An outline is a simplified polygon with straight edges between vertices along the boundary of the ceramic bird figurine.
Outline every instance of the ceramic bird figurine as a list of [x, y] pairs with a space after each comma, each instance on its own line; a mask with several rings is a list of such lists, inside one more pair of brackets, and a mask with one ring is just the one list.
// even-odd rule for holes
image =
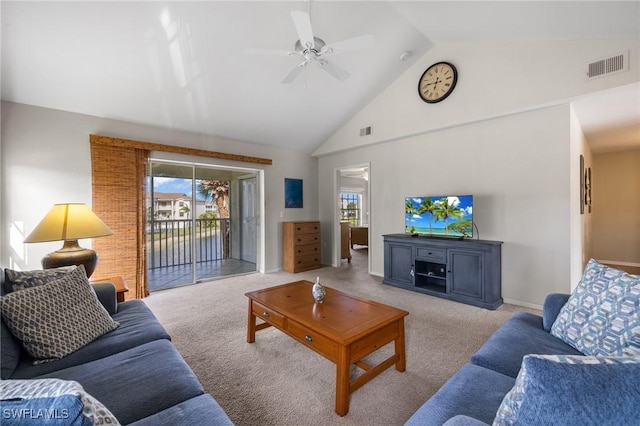
[[326, 294], [326, 292], [325, 288], [320, 282], [319, 277], [317, 277], [315, 283], [312, 288], [312, 293], [316, 303], [323, 303], [323, 300]]

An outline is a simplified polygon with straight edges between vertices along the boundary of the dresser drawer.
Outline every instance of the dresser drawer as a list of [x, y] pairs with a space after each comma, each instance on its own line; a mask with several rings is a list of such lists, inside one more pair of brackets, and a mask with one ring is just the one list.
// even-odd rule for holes
[[295, 244], [298, 245], [305, 245], [309, 244], [318, 243], [320, 240], [320, 236], [316, 233], [312, 234], [297, 234], [294, 238]]
[[423, 247], [416, 247], [416, 258], [424, 259], [429, 260], [434, 260], [445, 261], [445, 250], [443, 249]]
[[298, 272], [311, 269], [316, 269], [320, 264], [320, 255], [319, 254], [315, 255], [299, 256], [295, 258], [294, 265], [295, 271]]
[[318, 243], [314, 243], [316, 244], [312, 244], [302, 245], [296, 246], [295, 251], [296, 257], [299, 256], [319, 256], [320, 254], [320, 244]]
[[312, 233], [316, 234], [320, 231], [320, 227], [318, 222], [312, 222], [310, 223], [296, 223], [295, 226], [295, 230], [294, 228], [296, 234], [308, 234]]
[[274, 325], [280, 328], [282, 328], [284, 324], [284, 316], [270, 309], [255, 301], [252, 301], [252, 312], [258, 317], [264, 321]]
[[287, 322], [287, 330], [290, 335], [299, 341], [331, 361], [335, 362], [337, 355], [337, 344], [320, 334], [312, 331], [306, 327], [296, 322], [289, 319]]

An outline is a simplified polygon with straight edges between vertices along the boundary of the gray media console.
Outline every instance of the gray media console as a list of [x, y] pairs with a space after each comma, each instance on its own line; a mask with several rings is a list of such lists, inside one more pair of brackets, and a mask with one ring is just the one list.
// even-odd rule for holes
[[384, 235], [384, 284], [448, 299], [493, 310], [500, 306], [503, 302], [501, 295], [501, 241], [495, 241], [419, 236], [413, 236], [405, 234]]

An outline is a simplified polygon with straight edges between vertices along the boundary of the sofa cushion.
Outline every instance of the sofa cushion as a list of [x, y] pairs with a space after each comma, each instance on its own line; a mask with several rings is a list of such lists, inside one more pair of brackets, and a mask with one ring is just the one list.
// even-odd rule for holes
[[118, 323], [113, 320], [98, 300], [87, 279], [83, 265], [55, 281], [44, 285], [28, 288], [10, 293], [0, 298], [0, 306], [4, 320], [11, 331], [22, 343], [27, 352], [36, 359], [35, 363], [45, 362], [61, 358], [84, 346], [104, 334], [118, 327]]
[[515, 379], [491, 370], [471, 364], [466, 364], [452, 377], [424, 404], [419, 408], [405, 424], [409, 426], [440, 426], [456, 415], [464, 415], [486, 423], [491, 423], [505, 395], [514, 385]]
[[85, 390], [105, 405], [122, 424], [128, 424], [149, 416], [204, 393], [202, 386], [192, 371], [170, 341], [164, 339], [153, 341], [113, 355], [83, 364], [50, 373], [42, 377], [53, 377], [80, 382]]
[[47, 424], [64, 425], [119, 425], [118, 421], [105, 406], [85, 391], [80, 384], [74, 381], [66, 381], [58, 379], [39, 379], [37, 380], [6, 380], [0, 382], [0, 409], [3, 425], [22, 425], [31, 423], [35, 424], [43, 422]]
[[9, 379], [16, 369], [20, 361], [22, 351], [20, 342], [9, 330], [4, 321], [0, 319], [0, 368], [0, 378], [3, 380]]
[[167, 425], [197, 425], [202, 424], [205, 418], [207, 424], [218, 426], [233, 426], [233, 424], [226, 414], [210, 394], [203, 394], [147, 417], [130, 424], [129, 426], [155, 426], [164, 424]]
[[10, 378], [19, 379], [30, 378], [43, 375], [55, 371], [96, 360], [155, 340], [170, 339], [165, 329], [143, 301], [137, 299], [120, 303], [118, 311], [112, 318], [120, 324], [118, 328], [102, 336], [80, 349], [58, 360], [33, 366], [33, 359], [29, 357], [23, 357], [13, 374]]
[[640, 356], [640, 276], [632, 275], [620, 270], [609, 267], [591, 259], [588, 263], [580, 282], [560, 312], [551, 329], [551, 334], [559, 338], [586, 355], [601, 356]]
[[543, 307], [543, 329], [548, 332], [550, 332], [553, 325], [563, 307], [569, 299], [570, 295], [569, 294], [553, 293], [546, 296]]
[[580, 352], [544, 330], [542, 317], [526, 312], [518, 312], [503, 324], [483, 345], [471, 358], [471, 363], [491, 369], [514, 378], [518, 375], [523, 357], [528, 354], [553, 354], [582, 355]]
[[67, 266], [63, 267], [42, 270], [22, 271], [18, 271], [6, 268], [5, 271], [5, 279], [4, 286], [7, 293], [46, 284], [61, 278], [76, 268], [76, 266]]
[[640, 418], [640, 358], [626, 357], [617, 358], [609, 357], [599, 357], [539, 355], [529, 355], [524, 358], [520, 372], [513, 388], [504, 398], [494, 420], [494, 426], [539, 424], [571, 426], [614, 424], [619, 426], [626, 425], [637, 425]]
[[479, 420], [467, 416], [461, 415], [457, 415], [444, 423], [443, 426], [489, 426], [488, 424]]

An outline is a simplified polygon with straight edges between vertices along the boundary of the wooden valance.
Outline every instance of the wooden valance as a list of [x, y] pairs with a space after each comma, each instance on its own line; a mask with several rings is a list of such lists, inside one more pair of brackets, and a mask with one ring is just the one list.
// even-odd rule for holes
[[117, 147], [139, 149], [149, 151], [157, 151], [220, 159], [243, 162], [271, 165], [273, 160], [264, 158], [234, 154], [184, 147], [175, 146], [156, 143], [133, 140], [90, 134], [90, 143], [100, 144]]

